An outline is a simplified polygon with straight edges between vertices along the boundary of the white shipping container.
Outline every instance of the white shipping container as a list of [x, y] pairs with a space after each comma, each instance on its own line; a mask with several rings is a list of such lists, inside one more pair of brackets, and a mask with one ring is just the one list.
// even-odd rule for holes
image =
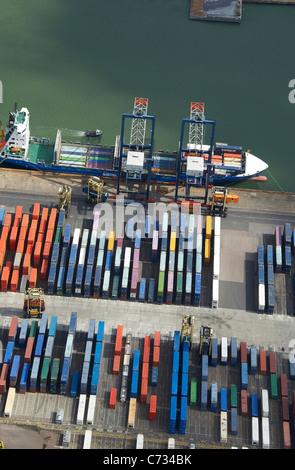
[[84, 419], [85, 410], [86, 402], [86, 394], [80, 394], [79, 399], [79, 403], [78, 407], [76, 424], [79, 425], [83, 425]]
[[167, 232], [168, 230], [168, 222], [169, 216], [168, 218], [168, 213], [164, 213], [163, 215], [162, 226], [162, 232]]
[[97, 229], [92, 229], [90, 241], [90, 245], [92, 246], [96, 246], [96, 244], [98, 233]]
[[130, 267], [131, 251], [131, 247], [126, 247], [125, 251], [124, 260], [124, 268], [128, 268]]
[[85, 259], [86, 253], [86, 247], [81, 246], [80, 252], [79, 255], [79, 259], [78, 263], [79, 265], [83, 265], [84, 266]]
[[99, 239], [100, 237], [99, 246], [99, 250], [104, 249], [105, 245], [106, 237], [106, 233], [104, 229], [103, 232], [102, 230], [99, 238], [99, 232], [98, 234]]
[[220, 246], [221, 242], [220, 240], [220, 236], [214, 236], [214, 253], [220, 255]]
[[214, 222], [214, 235], [216, 236], [220, 236], [221, 234], [221, 218], [219, 217], [215, 217]]
[[269, 415], [269, 399], [268, 390], [266, 389], [262, 389], [261, 394], [262, 392], [262, 416], [264, 417], [268, 417]]
[[203, 236], [202, 233], [197, 233], [196, 242], [196, 252], [198, 253], [202, 253]]
[[74, 335], [72, 334], [68, 334], [66, 344], [64, 355], [64, 357], [71, 357], [73, 343], [73, 339]]
[[83, 445], [83, 449], [89, 449], [91, 448], [92, 432], [91, 430], [86, 430], [85, 432]]
[[87, 424], [93, 424], [94, 418], [95, 409], [96, 403], [96, 395], [90, 395], [89, 398], [88, 405], [87, 416], [86, 420]]
[[264, 311], [265, 309], [265, 284], [260, 283], [258, 286], [258, 307], [259, 311]]
[[184, 259], [184, 252], [182, 251], [178, 251], [178, 257], [177, 266], [177, 270], [181, 272], [183, 271]]
[[213, 279], [212, 286], [212, 308], [218, 308], [219, 296], [219, 280], [217, 279]]
[[173, 438], [168, 438], [168, 449], [175, 449], [175, 439]]
[[121, 286], [123, 288], [127, 288], [128, 286], [129, 269], [128, 267], [127, 267], [123, 269], [122, 281]]
[[160, 271], [164, 272], [165, 271], [166, 263], [166, 251], [161, 251], [160, 260]]
[[81, 229], [77, 228], [74, 230], [73, 239], [72, 245], [73, 243], [73, 245], [77, 245], [79, 244], [80, 230]]
[[143, 449], [144, 437], [144, 435], [140, 433], [138, 435], [137, 433], [136, 449]]
[[269, 418], [267, 417], [262, 417], [262, 448], [265, 449], [269, 449], [270, 447], [270, 442], [269, 423]]
[[252, 445], [259, 445], [259, 422], [258, 417], [252, 417]]
[[85, 248], [87, 247], [89, 232], [88, 228], [83, 230], [82, 239], [81, 246]]
[[104, 251], [105, 250], [100, 249], [102, 250], [99, 250], [97, 258], [97, 262], [96, 264], [97, 266], [101, 266], [103, 265]]
[[130, 354], [126, 354], [125, 352], [123, 359], [123, 366], [129, 366], [130, 362]]
[[220, 271], [220, 255], [216, 253], [214, 253], [213, 262], [213, 279], [219, 279]]
[[9, 417], [10, 419], [12, 411], [14, 402], [16, 389], [14, 387], [10, 387], [7, 395], [6, 402], [4, 410], [4, 417]]
[[226, 337], [222, 337], [221, 340], [221, 364], [225, 364], [224, 365], [227, 363], [228, 353], [228, 342]]
[[189, 217], [189, 233], [193, 233], [194, 231], [194, 214], [190, 214]]
[[220, 442], [222, 442], [226, 443], [227, 441], [227, 412], [225, 411], [221, 411], [220, 414]]
[[153, 234], [152, 246], [152, 250], [156, 250], [158, 249], [158, 245], [159, 233], [158, 231], [154, 231]]

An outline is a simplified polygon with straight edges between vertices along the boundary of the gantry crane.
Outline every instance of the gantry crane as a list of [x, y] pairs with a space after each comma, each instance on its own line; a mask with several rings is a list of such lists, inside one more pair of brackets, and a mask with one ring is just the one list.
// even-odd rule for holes
[[71, 188], [70, 186], [65, 184], [60, 187], [58, 191], [58, 209], [59, 211], [64, 210], [65, 212], [66, 217], [70, 209], [71, 201]]
[[200, 339], [199, 354], [200, 356], [205, 355], [210, 355], [211, 353], [212, 342], [213, 334], [213, 330], [211, 327], [205, 326], [202, 325], [200, 331]]
[[193, 337], [194, 325], [194, 316], [188, 315], [184, 315], [182, 319], [181, 339], [181, 342], [189, 342], [189, 349], [191, 349]]
[[[176, 180], [175, 199], [176, 203], [178, 199], [178, 191], [180, 179], [184, 179], [186, 186], [186, 195], [182, 197], [192, 199], [202, 199], [205, 205], [207, 203], [209, 186], [211, 181], [212, 154], [214, 145], [215, 126], [216, 122], [211, 120], [206, 120], [204, 113], [204, 103], [198, 102], [191, 102], [190, 113], [190, 118], [182, 120], [181, 136], [180, 141], [178, 155]], [[194, 197], [190, 196], [190, 187], [205, 187], [205, 197]], [[206, 145], [203, 143], [205, 126], [211, 126], [210, 144]], [[184, 146], [185, 131], [188, 124], [189, 128], [189, 142]], [[206, 163], [206, 169], [204, 163], [204, 154], [208, 155], [208, 159]]]
[[42, 313], [45, 309], [44, 293], [42, 288], [28, 288], [26, 291], [24, 301], [24, 316], [27, 317], [41, 317]]
[[[147, 182], [146, 199], [149, 199], [149, 194], [151, 174], [154, 135], [155, 121], [155, 117], [147, 114], [148, 102], [148, 98], [135, 98], [134, 107], [132, 114], [122, 114], [122, 121], [120, 142], [118, 170], [117, 193], [120, 194], [120, 183], [123, 167], [125, 172], [127, 191], [122, 191], [132, 195], [132, 192], [129, 188], [130, 181]], [[131, 118], [131, 127], [130, 140], [125, 143], [125, 121]], [[146, 142], [146, 133], [147, 121], [151, 121], [151, 135], [150, 142]]]
[[101, 178], [94, 176], [90, 178], [89, 178], [86, 184], [82, 189], [83, 192], [87, 194], [87, 196], [88, 202], [92, 202], [96, 203], [105, 202], [108, 198], [108, 193], [104, 193], [104, 182]]
[[227, 210], [226, 203], [238, 203], [239, 199], [238, 195], [228, 193], [228, 189], [224, 187], [212, 187], [211, 190], [212, 194], [211, 199], [210, 214], [213, 215], [217, 215], [225, 217], [226, 215]]

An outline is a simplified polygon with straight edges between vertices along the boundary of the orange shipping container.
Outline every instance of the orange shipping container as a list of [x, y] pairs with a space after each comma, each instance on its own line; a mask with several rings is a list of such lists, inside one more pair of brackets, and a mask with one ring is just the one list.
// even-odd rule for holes
[[267, 371], [266, 355], [266, 351], [264, 350], [260, 350], [260, 374], [262, 375], [266, 375]]
[[290, 449], [291, 447], [290, 429], [290, 425], [288, 421], [283, 421], [283, 435], [284, 449]]
[[154, 336], [154, 346], [160, 346], [160, 331], [155, 331]]
[[28, 245], [27, 244], [26, 250], [26, 254], [28, 254], [32, 255], [33, 253], [34, 245], [32, 244]]
[[39, 203], [35, 203], [33, 207], [33, 214], [32, 216], [33, 220], [38, 220], [40, 212], [40, 205]]
[[123, 325], [118, 325], [117, 327], [117, 331], [115, 347], [115, 355], [119, 355], [121, 354], [122, 340], [123, 329]]
[[18, 218], [14, 220], [13, 227], [14, 227], [18, 228], [20, 225], [21, 221], [22, 220]]
[[43, 259], [41, 267], [40, 276], [41, 281], [46, 281], [47, 279], [48, 262], [48, 259]]
[[142, 378], [141, 383], [141, 387], [140, 402], [142, 403], [146, 403], [147, 398], [148, 380], [149, 379]]
[[35, 228], [30, 228], [27, 241], [27, 245], [34, 245], [36, 235], [36, 231]]
[[150, 398], [149, 419], [150, 420], [155, 420], [156, 415], [157, 397], [156, 395], [151, 395]]
[[43, 257], [44, 259], [48, 259], [50, 254], [51, 247], [51, 243], [49, 243], [45, 242], [43, 250]]
[[10, 228], [11, 227], [5, 226], [3, 226], [1, 234], [1, 240], [2, 240], [6, 243], [8, 236]]
[[0, 251], [0, 272], [1, 272], [5, 257], [5, 253]]
[[23, 253], [24, 251], [24, 241], [23, 239], [19, 239], [18, 244], [17, 242], [16, 252], [19, 253]]
[[47, 221], [48, 217], [49, 209], [45, 207], [45, 208], [42, 209], [41, 217], [41, 221]]
[[119, 355], [115, 355], [114, 357], [113, 366], [113, 375], [117, 375], [119, 374], [120, 366], [120, 357]]
[[18, 318], [17, 316], [13, 316], [11, 320], [10, 327], [8, 335], [8, 341], [14, 341], [15, 339], [16, 334], [18, 325]]
[[30, 337], [27, 339], [27, 343], [24, 356], [24, 363], [29, 363], [31, 362], [31, 358], [33, 349], [34, 341], [34, 337]]
[[17, 206], [16, 208], [15, 217], [15, 221], [16, 219], [20, 219], [22, 218], [23, 208], [22, 206]]
[[15, 252], [17, 241], [18, 227], [14, 226], [13, 226], [11, 230], [9, 241], [9, 250], [13, 252]]
[[148, 362], [144, 362], [142, 365], [142, 378], [148, 379], [149, 368], [149, 364]]
[[111, 409], [115, 409], [116, 402], [117, 390], [116, 388], [111, 388], [110, 394], [109, 407]]
[[9, 365], [8, 363], [4, 363], [2, 367], [0, 379], [0, 394], [2, 395], [6, 393], [6, 384], [9, 367]]
[[18, 287], [19, 274], [19, 270], [15, 269], [14, 271], [13, 269], [11, 280], [11, 289], [10, 287], [11, 292], [16, 292]]
[[39, 235], [40, 233], [44, 234], [46, 232], [46, 228], [47, 222], [46, 220], [41, 220], [40, 222], [39, 231]]
[[35, 267], [39, 267], [40, 263], [40, 258], [41, 254], [42, 244], [40, 242], [36, 242], [34, 251], [34, 255], [33, 259], [34, 265]]
[[45, 242], [50, 243], [52, 243], [53, 235], [54, 231], [53, 229], [49, 229], [48, 227], [46, 234]]
[[40, 242], [42, 245], [44, 237], [44, 233], [40, 233], [39, 231], [37, 238], [37, 242]]
[[5, 214], [5, 215], [3, 223], [3, 226], [8, 227], [10, 229], [12, 222], [12, 214], [9, 213]]
[[24, 214], [22, 218], [22, 221], [21, 226], [24, 227], [28, 227], [29, 225], [29, 214]]
[[153, 349], [153, 367], [157, 367], [159, 365], [160, 353], [160, 347], [156, 346]]
[[29, 275], [30, 271], [31, 263], [31, 254], [27, 253], [26, 253], [24, 257], [22, 272], [23, 275]]
[[19, 236], [19, 240], [25, 240], [28, 228], [25, 226], [21, 226]]
[[29, 279], [29, 288], [33, 288], [36, 287], [37, 277], [37, 268], [31, 268]]
[[31, 222], [30, 228], [35, 229], [37, 231], [38, 224], [38, 220], [37, 219], [33, 219]]
[[1, 290], [2, 292], [6, 292], [7, 291], [8, 283], [9, 279], [10, 271], [9, 267], [5, 266], [4, 266], [2, 270], [1, 281]]
[[144, 349], [143, 354], [143, 363], [147, 363], [149, 362], [150, 352], [150, 346], [146, 346]]

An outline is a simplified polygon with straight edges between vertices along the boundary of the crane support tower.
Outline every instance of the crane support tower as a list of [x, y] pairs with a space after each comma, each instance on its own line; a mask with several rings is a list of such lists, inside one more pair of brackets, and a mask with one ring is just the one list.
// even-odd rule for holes
[[200, 333], [200, 347], [199, 352], [200, 356], [205, 355], [210, 355], [211, 353], [212, 342], [213, 334], [213, 330], [211, 327], [205, 326], [201, 326]]
[[70, 186], [65, 184], [60, 187], [58, 191], [58, 210], [64, 210], [65, 212], [66, 217], [70, 209], [71, 201], [71, 188]]
[[[207, 205], [208, 193], [211, 179], [212, 156], [214, 145], [215, 128], [216, 122], [205, 118], [204, 109], [204, 103], [192, 102], [190, 110], [190, 118], [182, 120], [181, 134], [177, 162], [176, 184], [175, 191], [175, 203], [180, 197], [188, 199], [200, 199]], [[204, 197], [192, 197], [190, 194], [190, 187], [205, 187], [205, 193]], [[206, 145], [203, 143], [205, 126], [211, 127], [210, 144]], [[184, 180], [186, 184], [186, 192], [185, 196], [178, 196], [178, 192], [180, 179]], [[184, 142], [186, 127], [189, 126], [189, 141], [185, 146]], [[204, 154], [208, 154], [208, 160], [206, 163], [206, 170], [204, 163]]]
[[24, 301], [24, 316], [29, 318], [34, 317], [38, 318], [42, 316], [42, 313], [45, 309], [44, 293], [42, 288], [28, 288], [26, 291]]
[[[120, 193], [120, 180], [122, 175], [123, 167], [125, 172], [127, 191], [121, 191], [133, 194], [129, 187], [130, 181], [137, 182], [147, 182], [146, 199], [149, 199], [149, 195], [151, 175], [151, 170], [153, 159], [152, 157], [154, 136], [155, 120], [154, 116], [148, 115], [147, 111], [148, 107], [148, 98], [135, 98], [134, 107], [132, 114], [123, 113], [122, 120], [120, 141], [117, 188], [117, 194]], [[130, 139], [127, 143], [125, 140], [125, 122], [131, 119], [131, 128]], [[146, 129], [148, 120], [151, 124], [151, 135], [149, 143], [146, 140]]]
[[194, 316], [188, 315], [184, 315], [182, 319], [181, 339], [181, 342], [189, 342], [189, 348], [191, 349], [193, 337], [194, 325]]
[[96, 203], [105, 202], [108, 198], [108, 193], [104, 193], [104, 182], [101, 178], [94, 176], [90, 178], [89, 178], [86, 184], [82, 189], [83, 192], [87, 194], [87, 198], [88, 202], [92, 202]]

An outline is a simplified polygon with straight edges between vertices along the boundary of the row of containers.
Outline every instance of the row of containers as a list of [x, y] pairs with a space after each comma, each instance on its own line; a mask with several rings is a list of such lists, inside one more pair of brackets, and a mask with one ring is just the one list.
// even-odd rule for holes
[[262, 244], [258, 246], [257, 255], [258, 285], [258, 311], [261, 313], [273, 314], [275, 307], [275, 295], [274, 293], [275, 273], [281, 273], [290, 274], [292, 265], [292, 253], [294, 253], [294, 229], [293, 232], [293, 243], [292, 240], [292, 229], [290, 223], [286, 223], [285, 222], [283, 232], [280, 226], [276, 226], [275, 231], [275, 245], [267, 244], [266, 248]]
[[[18, 388], [19, 393], [35, 392], [68, 395], [75, 398], [79, 395], [89, 395], [88, 414], [88, 423], [94, 417], [95, 401], [91, 396], [96, 396], [97, 392], [104, 334], [104, 322], [99, 321], [97, 333], [95, 339], [95, 320], [91, 319], [89, 324], [82, 370], [73, 371], [70, 378], [70, 371], [77, 320], [77, 313], [73, 312], [71, 315], [63, 357], [54, 357], [54, 344], [57, 326], [57, 316], [51, 317], [50, 325], [48, 325], [48, 315], [43, 312], [39, 328], [37, 320], [33, 320], [30, 327], [28, 318], [23, 320], [17, 340], [18, 316], [12, 317], [0, 378], [0, 394], [5, 394], [8, 388]], [[4, 416], [10, 416], [12, 410], [13, 402], [8, 400]], [[77, 423], [81, 412], [81, 408], [77, 416]], [[14, 354], [17, 347], [19, 354]]]
[[54, 237], [60, 237], [61, 233], [61, 229], [56, 229], [57, 221], [62, 227], [65, 220], [65, 211], [60, 211], [59, 215], [56, 208], [50, 209], [45, 207], [41, 210], [40, 203], [34, 203], [32, 215], [23, 213], [23, 206], [17, 206], [14, 214], [6, 213], [2, 207], [0, 210], [0, 227], [1, 231], [0, 244], [0, 262], [1, 284], [1, 291], [5, 292], [9, 290], [16, 293], [19, 287], [20, 292], [25, 292], [27, 287], [34, 288], [38, 281], [46, 281], [47, 277], [48, 267], [51, 254]]
[[[284, 448], [291, 448], [290, 426], [295, 427], [295, 391], [292, 392], [292, 399], [289, 403], [288, 392], [288, 381], [287, 374], [282, 373], [278, 379], [276, 363], [276, 352], [262, 349], [258, 351], [256, 347], [252, 346], [248, 348], [246, 342], [241, 342], [239, 352], [237, 339], [222, 337], [219, 348], [217, 339], [213, 337], [209, 354], [203, 354], [201, 358], [201, 374], [198, 394], [198, 381], [196, 377], [191, 378], [189, 394], [189, 405], [195, 409], [198, 403], [200, 411], [220, 412], [220, 442], [227, 443], [229, 433], [234, 436], [238, 434], [238, 395], [240, 395], [240, 416], [249, 416], [248, 403], [250, 397], [251, 405], [251, 415], [252, 445], [258, 446], [261, 442], [263, 448], [270, 448], [269, 417], [269, 398], [278, 401], [278, 383], [280, 383], [281, 393], [281, 404], [283, 428], [283, 442]], [[169, 434], [175, 434], [177, 419], [177, 408], [180, 403], [179, 422], [179, 434], [183, 434], [185, 430], [186, 416], [186, 408], [188, 396], [188, 359], [187, 344], [183, 342], [182, 355], [182, 369], [179, 374], [180, 333], [176, 330], [174, 334], [171, 386], [170, 407]], [[232, 384], [229, 388], [223, 387], [218, 390], [218, 384], [215, 380], [208, 384], [209, 366], [216, 368], [218, 363], [222, 366], [237, 366], [240, 361], [240, 385]], [[269, 377], [269, 389], [261, 389], [259, 394], [251, 393], [253, 388], [249, 386], [249, 375], [253, 376], [257, 374]], [[289, 358], [290, 368], [289, 378], [294, 380], [295, 376], [291, 373], [295, 368], [295, 356]], [[259, 431], [261, 427], [261, 441]]]

